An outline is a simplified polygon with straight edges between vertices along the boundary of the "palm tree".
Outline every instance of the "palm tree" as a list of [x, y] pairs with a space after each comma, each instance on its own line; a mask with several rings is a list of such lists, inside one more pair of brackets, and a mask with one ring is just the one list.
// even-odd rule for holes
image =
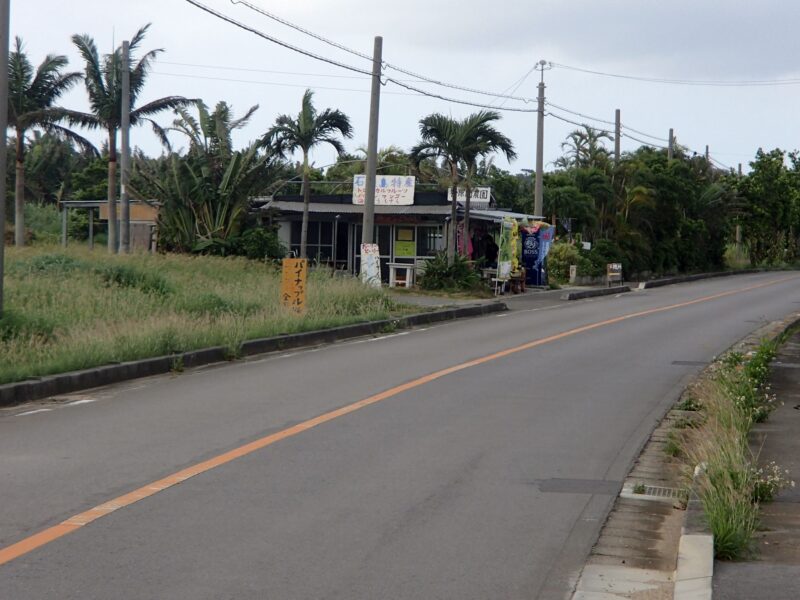
[[[476, 169], [478, 159], [497, 151], [503, 152], [510, 161], [516, 156], [511, 141], [493, 127], [492, 123], [500, 119], [499, 113], [492, 111], [482, 111], [472, 114], [462, 120], [457, 120], [442, 114], [432, 114], [420, 120], [420, 131], [421, 141], [411, 149], [410, 155], [412, 162], [416, 165], [427, 159], [443, 159], [449, 172], [449, 182], [452, 187], [453, 199], [447, 249], [448, 261], [452, 263], [455, 256], [455, 231], [458, 188], [463, 179], [458, 167], [466, 168], [467, 176]], [[464, 231], [467, 236], [469, 221], [469, 192], [465, 207]], [[466, 185], [468, 193], [470, 186]]]
[[[143, 90], [146, 79], [153, 61], [164, 49], [157, 49], [146, 52], [137, 62], [132, 57], [129, 65], [123, 65], [121, 46], [112, 53], [100, 56], [95, 42], [89, 35], [73, 35], [72, 40], [85, 62], [85, 75], [84, 79], [90, 102], [91, 114], [69, 111], [71, 122], [93, 129], [105, 129], [108, 135], [108, 197], [110, 213], [115, 212], [117, 171], [117, 134], [121, 124], [122, 92], [122, 69], [128, 69], [130, 76], [130, 125], [134, 126], [146, 121], [150, 123], [158, 136], [165, 142], [164, 131], [150, 117], [166, 110], [180, 108], [196, 101], [179, 96], [170, 96], [158, 99], [134, 109], [137, 100]], [[141, 44], [151, 24], [147, 24], [138, 30], [130, 41], [130, 53], [135, 52]], [[109, 251], [116, 251], [116, 230], [109, 222]]]
[[234, 118], [232, 108], [225, 102], [219, 102], [211, 113], [203, 102], [197, 102], [198, 117], [193, 116], [186, 107], [175, 109], [178, 117], [165, 132], [179, 132], [189, 140], [189, 149], [184, 157], [173, 152], [169, 157], [153, 160], [141, 157], [135, 162], [137, 193], [161, 198], [164, 206], [159, 216], [159, 236], [163, 245], [174, 250], [207, 252], [224, 254], [229, 251], [231, 242], [239, 232], [250, 198], [264, 189], [274, 176], [275, 164], [272, 156], [259, 154], [259, 143], [251, 143], [243, 150], [233, 150], [231, 132], [245, 126], [259, 106], [253, 106], [241, 118]]
[[300, 149], [303, 154], [303, 188], [304, 202], [301, 232], [300, 257], [306, 258], [307, 237], [310, 199], [310, 184], [309, 153], [312, 148], [322, 143], [326, 143], [333, 147], [339, 155], [344, 154], [344, 147], [338, 138], [339, 134], [346, 139], [352, 137], [352, 128], [348, 117], [340, 110], [326, 109], [319, 114], [313, 104], [313, 90], [307, 89], [303, 95], [301, 110], [297, 117], [282, 115], [276, 118], [275, 123], [262, 138], [261, 145], [270, 149], [278, 155], [283, 157]]
[[90, 142], [70, 130], [57, 123], [65, 118], [65, 111], [54, 104], [67, 91], [79, 82], [82, 76], [77, 72], [64, 73], [63, 70], [68, 63], [67, 57], [60, 55], [47, 55], [40, 65], [35, 69], [24, 51], [22, 40], [16, 36], [14, 48], [9, 56], [9, 65], [8, 126], [15, 129], [15, 243], [18, 247], [24, 245], [25, 156], [26, 146], [26, 134], [28, 130], [38, 127], [75, 142], [82, 148], [97, 153]]
[[564, 156], [555, 161], [555, 165], [560, 168], [579, 167], [585, 168], [604, 167], [608, 161], [608, 150], [601, 144], [604, 139], [611, 140], [611, 136], [604, 131], [595, 129], [583, 123], [582, 128], [572, 131], [561, 145], [562, 150], [566, 151]]
[[249, 108], [245, 115], [239, 118], [234, 118], [232, 108], [224, 101], [218, 102], [213, 111], [209, 112], [207, 105], [201, 101], [197, 101], [198, 118], [193, 117], [185, 106], [175, 109], [178, 117], [166, 131], [175, 131], [183, 134], [188, 138], [190, 145], [189, 151], [226, 156], [230, 155], [232, 151], [232, 132], [247, 125], [259, 106], [255, 105]]

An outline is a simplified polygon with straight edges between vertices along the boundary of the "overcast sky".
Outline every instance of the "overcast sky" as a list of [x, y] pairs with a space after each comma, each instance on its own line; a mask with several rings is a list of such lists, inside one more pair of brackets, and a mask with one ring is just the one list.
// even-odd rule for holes
[[[653, 0], [502, 0], [486, 1], [250, 0], [253, 4], [350, 47], [371, 55], [374, 35], [384, 37], [384, 61], [436, 79], [494, 92], [509, 90], [539, 59], [591, 70], [637, 76], [687, 80], [751, 80], [800, 79], [799, 2], [790, 0], [675, 0], [666, 3]], [[11, 0], [11, 34], [21, 36], [33, 61], [38, 64], [47, 52], [66, 54], [74, 71], [83, 67], [69, 39], [74, 32], [93, 35], [103, 53], [109, 51], [147, 22], [153, 23], [143, 48], [164, 48], [140, 100], [144, 101], [171, 94], [201, 98], [209, 105], [225, 99], [240, 114], [255, 103], [261, 105], [250, 126], [237, 136], [241, 144], [257, 137], [269, 127], [279, 113], [297, 113], [304, 88], [313, 88], [317, 108], [337, 107], [349, 115], [356, 131], [348, 149], [366, 144], [369, 102], [369, 78], [294, 53], [221, 21], [182, 0]], [[619, 107], [624, 125], [664, 138], [672, 126], [679, 142], [701, 153], [707, 143], [715, 160], [731, 166], [751, 160], [757, 148], [800, 148], [800, 124], [797, 115], [800, 85], [725, 87], [671, 85], [603, 77], [556, 67], [545, 72], [548, 101], [571, 110], [611, 121]], [[435, 111], [462, 117], [478, 109], [416, 95], [390, 84], [383, 88], [379, 144], [409, 148], [417, 141], [418, 119]], [[335, 49], [228, 0], [201, 0], [207, 5], [276, 38], [369, 71], [370, 62]], [[536, 114], [504, 112], [499, 128], [514, 141], [519, 157], [508, 167], [513, 171], [533, 168], [535, 160]], [[560, 144], [574, 126], [549, 116], [545, 122], [545, 162], [550, 163], [561, 154]], [[162, 151], [152, 132], [141, 127], [132, 133], [132, 143], [153, 155]], [[499, 105], [499, 100], [424, 84], [425, 89], [461, 100]], [[82, 86], [64, 97], [62, 105], [76, 109], [89, 109]], [[517, 89], [516, 96], [536, 97], [536, 72]], [[334, 153], [324, 148], [312, 156], [319, 167], [334, 161]], [[609, 126], [559, 111], [562, 116], [599, 127]], [[506, 100], [504, 107], [532, 108], [536, 105]], [[623, 151], [641, 144], [623, 138]], [[174, 116], [165, 114], [159, 121], [168, 125]], [[411, 79], [405, 75], [390, 73], [399, 79]]]

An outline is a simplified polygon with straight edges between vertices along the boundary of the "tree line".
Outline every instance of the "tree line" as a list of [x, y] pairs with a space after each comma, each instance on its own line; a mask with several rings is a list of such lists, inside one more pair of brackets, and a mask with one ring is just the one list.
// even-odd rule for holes
[[[149, 26], [143, 26], [130, 40], [130, 64], [123, 64], [121, 47], [101, 56], [92, 37], [78, 34], [71, 38], [84, 63], [83, 72], [69, 71], [66, 56], [50, 54], [36, 68], [18, 37], [9, 57], [9, 124], [14, 165], [9, 164], [16, 244], [25, 244], [25, 204], [52, 204], [61, 199], [115, 199], [118, 190], [117, 141], [120, 126], [122, 69], [129, 69], [131, 86], [131, 126], [149, 125], [165, 147], [160, 157], [148, 157], [138, 150], [132, 165], [131, 196], [161, 201], [159, 239], [163, 250], [260, 255], [266, 247], [275, 254], [282, 252], [274, 235], [251, 222], [248, 211], [252, 198], [299, 188], [304, 198], [301, 254], [305, 254], [310, 194], [318, 191], [345, 190], [353, 175], [365, 172], [366, 151], [346, 152], [343, 142], [353, 136], [349, 117], [336, 108], [316, 109], [311, 89], [305, 92], [296, 115], [280, 115], [263, 135], [241, 148], [233, 148], [232, 133], [247, 124], [260, 107], [252, 106], [239, 118], [225, 100], [210, 107], [201, 100], [174, 95], [139, 104], [151, 66], [163, 49], [141, 50]], [[610, 141], [605, 133], [586, 125], [570, 133], [562, 145], [562, 154], [543, 179], [545, 219], [555, 223], [566, 253], [588, 272], [607, 262], [623, 262], [627, 273], [687, 272], [723, 268], [738, 229], [742, 247], [752, 265], [794, 262], [797, 257], [800, 213], [800, 160], [797, 153], [758, 150], [746, 176], [723, 170], [678, 145], [671, 160], [666, 151], [643, 146], [614, 160], [606, 145]], [[419, 184], [442, 188], [466, 188], [465, 226], [469, 221], [469, 191], [476, 186], [490, 185], [500, 207], [530, 214], [533, 203], [533, 175], [529, 170], [514, 174], [492, 164], [497, 152], [512, 161], [516, 155], [511, 140], [497, 129], [500, 114], [486, 110], [458, 119], [436, 113], [420, 119], [418, 143], [407, 152], [393, 145], [380, 150], [377, 164], [380, 174], [415, 174]], [[83, 83], [91, 110], [83, 113], [57, 105], [64, 93]], [[332, 146], [339, 158], [335, 164], [321, 169], [309, 163], [309, 151], [321, 144]], [[98, 149], [79, 133], [81, 129], [105, 131], [106, 142]], [[187, 146], [176, 151], [169, 136], [181, 135]], [[154, 118], [172, 112], [172, 123], [165, 125]], [[446, 244], [451, 262], [455, 250], [455, 239]], [[295, 153], [302, 156], [301, 162], [291, 162]], [[582, 250], [584, 241], [593, 249]]]

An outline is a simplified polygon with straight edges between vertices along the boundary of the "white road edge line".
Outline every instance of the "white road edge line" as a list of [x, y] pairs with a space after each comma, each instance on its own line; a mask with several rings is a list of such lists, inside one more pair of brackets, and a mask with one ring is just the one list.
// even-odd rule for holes
[[43, 409], [38, 409], [16, 414], [15, 416], [18, 417], [31, 415], [39, 413], [52, 411], [54, 409], [48, 408], [41, 408]]
[[[96, 399], [83, 399], [68, 403], [64, 406], [75, 406], [85, 404], [92, 403], [96, 401]], [[140, 386], [143, 387], [145, 386]], [[130, 390], [125, 390], [128, 391]]]

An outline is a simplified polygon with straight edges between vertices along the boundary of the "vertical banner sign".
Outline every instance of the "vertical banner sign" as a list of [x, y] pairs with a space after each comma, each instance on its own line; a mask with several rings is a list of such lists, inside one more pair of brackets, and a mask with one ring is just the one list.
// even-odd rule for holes
[[547, 284], [547, 276], [545, 266], [545, 260], [552, 244], [554, 236], [555, 228], [550, 226], [542, 225], [524, 228], [522, 249], [523, 261], [526, 271], [526, 284], [534, 286], [542, 286]]
[[517, 263], [516, 267], [518, 268], [517, 248], [518, 236], [518, 224], [513, 218], [505, 217], [502, 224], [499, 249], [498, 262], [498, 279], [503, 280], [509, 279], [513, 270], [515, 270], [515, 263]]
[[300, 259], [288, 258], [282, 260], [282, 271], [280, 295], [282, 305], [299, 314], [305, 313], [306, 307], [306, 294], [308, 263], [307, 259]]
[[361, 279], [364, 284], [370, 287], [381, 288], [381, 275], [379, 245], [375, 244], [361, 244]]

